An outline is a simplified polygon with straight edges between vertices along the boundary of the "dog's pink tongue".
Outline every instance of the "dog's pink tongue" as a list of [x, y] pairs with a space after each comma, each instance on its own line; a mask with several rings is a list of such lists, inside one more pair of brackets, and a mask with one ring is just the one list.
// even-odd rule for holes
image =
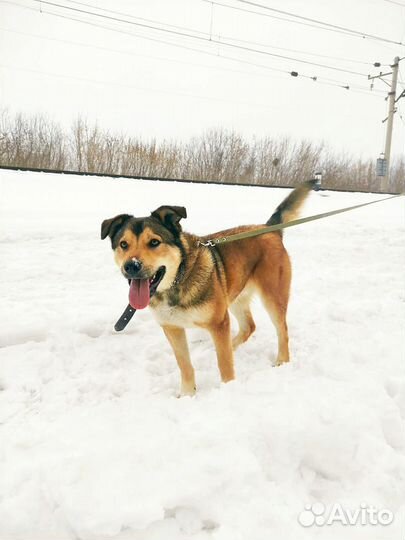
[[132, 279], [130, 284], [129, 295], [129, 302], [131, 306], [135, 309], [143, 309], [149, 305], [150, 298], [149, 281], [148, 279]]

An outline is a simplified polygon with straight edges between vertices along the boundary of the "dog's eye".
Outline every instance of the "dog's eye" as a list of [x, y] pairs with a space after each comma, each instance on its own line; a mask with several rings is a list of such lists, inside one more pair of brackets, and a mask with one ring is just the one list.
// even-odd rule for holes
[[149, 243], [149, 245], [150, 247], [155, 248], [161, 244], [161, 242], [160, 241], [156, 239], [152, 239]]
[[128, 243], [125, 241], [121, 241], [120, 243], [120, 247], [124, 250], [126, 250], [128, 247]]

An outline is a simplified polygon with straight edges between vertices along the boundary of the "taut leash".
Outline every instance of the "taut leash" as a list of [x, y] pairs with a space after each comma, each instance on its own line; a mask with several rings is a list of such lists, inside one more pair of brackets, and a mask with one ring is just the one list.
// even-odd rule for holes
[[213, 238], [206, 241], [198, 241], [197, 246], [214, 247], [219, 244], [227, 243], [242, 239], [248, 238], [276, 231], [321, 219], [356, 209], [381, 202], [395, 198], [400, 197], [405, 195], [405, 192], [399, 194], [369, 202], [344, 208], [293, 220], [288, 222], [264, 227], [256, 230], [239, 233], [228, 236]]

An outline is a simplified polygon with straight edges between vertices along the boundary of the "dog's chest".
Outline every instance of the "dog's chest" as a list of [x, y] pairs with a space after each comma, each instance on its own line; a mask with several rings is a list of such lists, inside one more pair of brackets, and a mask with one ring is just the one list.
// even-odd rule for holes
[[163, 326], [168, 325], [176, 326], [185, 328], [189, 328], [199, 326], [206, 321], [206, 314], [202, 308], [187, 308], [187, 309], [176, 306], [171, 306], [165, 301], [160, 301], [151, 306], [153, 315], [159, 324]]

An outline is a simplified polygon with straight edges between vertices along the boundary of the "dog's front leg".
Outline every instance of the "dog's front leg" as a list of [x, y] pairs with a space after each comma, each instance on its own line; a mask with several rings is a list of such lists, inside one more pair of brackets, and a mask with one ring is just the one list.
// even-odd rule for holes
[[172, 347], [174, 353], [181, 373], [181, 390], [180, 395], [183, 396], [187, 395], [190, 396], [194, 395], [196, 391], [194, 369], [191, 363], [185, 330], [183, 328], [172, 326], [163, 326], [164, 333]]
[[217, 355], [218, 365], [221, 374], [222, 382], [228, 382], [235, 378], [234, 371], [233, 353], [231, 337], [229, 312], [226, 312], [224, 319], [219, 323], [213, 324], [208, 327], [209, 332], [210, 332], [215, 345]]

